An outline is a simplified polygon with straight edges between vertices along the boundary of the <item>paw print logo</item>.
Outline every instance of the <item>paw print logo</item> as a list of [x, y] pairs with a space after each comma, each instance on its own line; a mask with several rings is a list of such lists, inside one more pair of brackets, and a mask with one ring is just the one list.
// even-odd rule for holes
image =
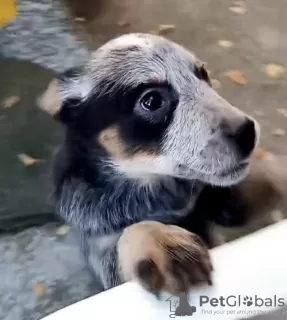
[[252, 297], [245, 296], [243, 299], [243, 304], [249, 307], [250, 306], [253, 304]]

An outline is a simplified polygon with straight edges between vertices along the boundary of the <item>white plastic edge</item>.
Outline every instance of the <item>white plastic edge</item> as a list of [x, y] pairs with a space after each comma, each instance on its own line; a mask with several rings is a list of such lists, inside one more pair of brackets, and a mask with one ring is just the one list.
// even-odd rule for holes
[[[285, 308], [287, 307], [287, 254], [286, 250], [287, 240], [287, 220], [275, 224], [249, 235], [211, 250], [211, 254], [214, 266], [213, 286], [204, 286], [191, 289], [188, 298], [190, 305], [196, 306], [196, 311], [192, 316], [178, 317], [173, 316], [174, 307], [170, 311], [170, 301], [165, 301], [170, 295], [163, 293], [160, 302], [135, 283], [128, 283], [104, 292], [69, 306], [46, 317], [42, 320], [93, 320], [97, 319], [150, 320], [163, 320], [172, 318], [179, 319], [241, 319], [250, 318], [261, 313], [278, 311], [278, 305], [274, 304], [275, 294], [277, 300], [281, 297], [285, 302]], [[210, 299], [215, 298], [234, 296], [228, 300], [233, 305], [236, 299], [236, 306], [213, 306], [209, 304], [199, 305], [200, 296], [206, 296]], [[271, 306], [254, 306], [255, 295], [265, 302], [273, 301]], [[242, 299], [246, 296], [253, 297], [253, 306], [243, 306]], [[280, 319], [287, 319], [287, 308], [279, 309]], [[238, 298], [240, 294], [241, 306], [238, 305]], [[172, 303], [179, 298], [171, 297]], [[272, 314], [265, 319], [273, 319]], [[257, 300], [257, 305], [261, 304], [261, 300]]]

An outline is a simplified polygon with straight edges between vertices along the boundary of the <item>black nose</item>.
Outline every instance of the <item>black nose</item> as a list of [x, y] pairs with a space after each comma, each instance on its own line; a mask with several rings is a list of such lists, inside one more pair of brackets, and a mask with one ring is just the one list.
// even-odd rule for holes
[[244, 122], [236, 129], [233, 128], [232, 133], [230, 132], [227, 133], [227, 137], [234, 143], [242, 159], [246, 158], [250, 155], [253, 150], [255, 146], [256, 141], [256, 137], [255, 122], [248, 118], [246, 118]]

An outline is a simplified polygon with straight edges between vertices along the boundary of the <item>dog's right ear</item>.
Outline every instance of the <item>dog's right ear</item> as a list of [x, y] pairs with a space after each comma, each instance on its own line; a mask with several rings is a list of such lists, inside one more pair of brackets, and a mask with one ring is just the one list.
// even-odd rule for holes
[[83, 68], [72, 68], [61, 74], [56, 77], [49, 84], [46, 90], [38, 100], [38, 104], [41, 109], [49, 114], [56, 119], [66, 124], [76, 119], [81, 110], [81, 106], [85, 103], [83, 103], [89, 96], [92, 90], [90, 83], [87, 76], [83, 73]]

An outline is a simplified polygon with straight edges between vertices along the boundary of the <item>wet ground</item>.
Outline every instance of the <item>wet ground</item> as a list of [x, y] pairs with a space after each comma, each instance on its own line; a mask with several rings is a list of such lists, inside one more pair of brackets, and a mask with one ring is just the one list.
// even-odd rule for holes
[[[11, 107], [0, 109], [0, 131], [3, 141], [0, 146], [1, 160], [0, 172], [1, 182], [0, 230], [7, 232], [0, 237], [0, 320], [39, 319], [46, 314], [94, 293], [96, 289], [82, 263], [72, 236], [67, 229], [60, 229], [58, 224], [45, 222], [53, 220], [52, 207], [49, 201], [49, 160], [56, 147], [62, 131], [48, 117], [37, 110], [35, 100], [52, 76], [52, 72], [45, 70], [59, 71], [80, 63], [85, 59], [88, 49], [93, 49], [112, 37], [128, 32], [155, 32], [161, 24], [173, 25], [173, 29], [165, 36], [182, 44], [197, 54], [205, 62], [218, 91], [233, 104], [255, 116], [261, 125], [262, 137], [261, 145], [273, 153], [287, 154], [287, 79], [284, 71], [287, 63], [287, 23], [286, 18], [287, 2], [283, 0], [270, 1], [266, 0], [229, 1], [223, 0], [147, 0], [143, 1], [129, 0], [118, 1], [114, 0], [63, 0], [61, 4], [53, 0], [19, 0], [19, 14], [15, 22], [0, 32], [0, 101], [12, 95], [20, 97], [20, 102]], [[243, 230], [220, 230], [221, 238], [230, 239], [272, 222], [272, 218], [268, 216]], [[22, 152], [40, 160], [29, 167], [18, 159]], [[42, 227], [34, 227], [15, 233], [15, 229], [21, 229], [42, 223]], [[24, 59], [30, 62], [3, 60], [3, 58]], [[284, 207], [275, 216], [281, 218], [284, 214]]]

